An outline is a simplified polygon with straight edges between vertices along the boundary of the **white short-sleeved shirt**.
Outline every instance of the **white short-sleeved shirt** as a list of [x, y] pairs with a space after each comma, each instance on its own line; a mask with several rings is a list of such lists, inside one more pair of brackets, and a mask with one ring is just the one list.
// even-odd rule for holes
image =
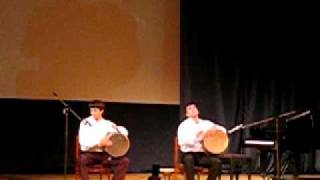
[[91, 116], [82, 121], [80, 124], [79, 133], [79, 139], [81, 150], [84, 151], [102, 152], [103, 150], [97, 146], [100, 142], [107, 134], [112, 133], [116, 133], [120, 130], [120, 133], [125, 135], [128, 136], [128, 131], [125, 127], [121, 126], [119, 126], [120, 128], [114, 123], [109, 120], [103, 119], [97, 121]]
[[204, 152], [203, 146], [202, 143], [202, 139], [197, 138], [197, 133], [201, 131], [206, 131], [212, 128], [218, 128], [224, 130], [222, 131], [226, 131], [227, 130], [223, 127], [212, 122], [212, 121], [200, 119], [197, 123], [193, 118], [187, 118], [179, 125], [178, 130], [178, 143], [182, 152]]

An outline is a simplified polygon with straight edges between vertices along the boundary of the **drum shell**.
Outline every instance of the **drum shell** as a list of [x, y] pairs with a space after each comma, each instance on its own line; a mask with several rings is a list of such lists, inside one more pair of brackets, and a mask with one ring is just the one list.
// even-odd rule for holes
[[130, 147], [130, 141], [128, 137], [122, 134], [118, 133], [114, 133], [112, 134], [111, 134], [109, 139], [111, 140], [112, 144], [112, 146], [110, 147], [106, 147], [105, 150], [108, 154], [114, 157], [120, 157], [125, 155], [128, 151]]
[[222, 130], [218, 129], [211, 129], [213, 130], [208, 130], [205, 135], [203, 140], [203, 144], [204, 150], [212, 154], [220, 154], [224, 152], [228, 148], [229, 142], [229, 138], [226, 132]]

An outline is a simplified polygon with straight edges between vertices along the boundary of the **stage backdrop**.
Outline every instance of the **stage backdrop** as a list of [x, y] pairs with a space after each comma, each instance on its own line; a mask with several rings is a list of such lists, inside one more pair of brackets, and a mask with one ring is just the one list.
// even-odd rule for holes
[[[48, 173], [64, 173], [65, 133], [68, 129], [67, 153], [68, 151], [68, 173], [74, 173], [76, 160], [75, 157], [75, 143], [80, 121], [70, 113], [68, 120], [68, 128], [65, 127], [66, 119], [62, 112], [64, 106], [59, 101], [53, 100], [32, 100], [10, 99], [2, 99], [0, 102], [0, 114], [7, 119], [2, 118], [1, 122], [0, 140], [1, 144], [0, 153], [0, 174], [39, 173], [43, 174]], [[147, 104], [119, 103], [113, 103], [107, 102], [104, 116], [119, 125], [125, 126], [129, 132], [129, 137], [131, 144], [128, 154], [130, 161], [129, 172], [151, 172], [152, 164], [158, 164], [163, 167], [173, 166], [173, 141], [179, 121], [179, 105]], [[66, 101], [80, 117], [84, 118], [89, 115], [88, 103], [84, 101]]]
[[[262, 120], [269, 117], [276, 117], [283, 113], [293, 111], [300, 113], [309, 110], [313, 113], [286, 124], [284, 118], [281, 119], [281, 151], [287, 150], [295, 153], [297, 165], [301, 173], [314, 172], [314, 163], [318, 157], [314, 157], [315, 149], [320, 149], [320, 143], [313, 137], [319, 137], [319, 109], [320, 105], [319, 71], [317, 63], [319, 57], [319, 27], [315, 25], [317, 11], [307, 10], [301, 6], [290, 8], [286, 8], [279, 5], [265, 8], [248, 6], [243, 3], [234, 7], [230, 5], [224, 7], [217, 4], [186, 0], [181, 3], [181, 92], [181, 105], [191, 100], [198, 102], [201, 114], [203, 117], [231, 128], [241, 123], [245, 125]], [[274, 121], [262, 125], [236, 132], [230, 136], [231, 141], [228, 151], [233, 152], [245, 152], [251, 155], [256, 161], [255, 165], [256, 170], [266, 170], [259, 166], [258, 153], [256, 148], [247, 148], [242, 144], [246, 138], [275, 140], [275, 132]], [[255, 128], [262, 136], [260, 137], [253, 134]], [[185, 116], [183, 106], [181, 106], [181, 117]], [[302, 158], [306, 153], [309, 158]], [[261, 162], [267, 162], [264, 158]]]
[[30, 0], [26, 1], [14, 0], [0, 0], [0, 97], [11, 98], [46, 99], [53, 99], [52, 90], [67, 99], [74, 100], [82, 100], [98, 98], [113, 102], [127, 102], [173, 104], [179, 104], [179, 45], [180, 29], [179, 25], [180, 9], [178, 0], [141, 0], [137, 1], [109, 0], [58, 0], [54, 1], [46, 0]]

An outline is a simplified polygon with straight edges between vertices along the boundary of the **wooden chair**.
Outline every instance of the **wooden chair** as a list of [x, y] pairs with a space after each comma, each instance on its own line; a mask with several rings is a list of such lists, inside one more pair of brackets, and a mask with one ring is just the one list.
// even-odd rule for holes
[[[102, 164], [94, 164], [88, 168], [88, 173], [91, 174], [99, 174], [101, 180], [103, 179], [103, 175], [106, 175], [108, 180], [112, 179], [111, 178], [111, 172], [109, 168]], [[79, 138], [77, 135], [76, 140], [76, 164], [75, 168], [76, 180], [80, 179], [80, 166], [79, 162], [81, 150], [80, 149]]]
[[[174, 141], [174, 153], [173, 157], [174, 167], [175, 174], [180, 174], [184, 175], [185, 180], [186, 179], [184, 171], [183, 163], [181, 163], [179, 155], [180, 147], [178, 144], [178, 140], [177, 136], [175, 136]], [[204, 168], [202, 167], [197, 166], [195, 167], [194, 168], [197, 180], [200, 180], [201, 174], [206, 174], [208, 173], [207, 168]]]

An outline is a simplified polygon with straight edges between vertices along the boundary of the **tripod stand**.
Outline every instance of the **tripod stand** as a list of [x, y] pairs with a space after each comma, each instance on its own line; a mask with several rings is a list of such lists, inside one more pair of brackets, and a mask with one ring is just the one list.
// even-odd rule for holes
[[54, 96], [58, 98], [58, 99], [63, 105], [64, 106], [62, 111], [65, 117], [65, 132], [64, 136], [65, 136], [64, 142], [65, 140], [64, 159], [64, 180], [68, 179], [67, 178], [67, 174], [68, 156], [68, 133], [69, 115], [70, 111], [79, 121], [82, 121], [82, 119], [67, 103], [63, 100], [58, 97], [57, 93], [53, 92], [52, 92]]

